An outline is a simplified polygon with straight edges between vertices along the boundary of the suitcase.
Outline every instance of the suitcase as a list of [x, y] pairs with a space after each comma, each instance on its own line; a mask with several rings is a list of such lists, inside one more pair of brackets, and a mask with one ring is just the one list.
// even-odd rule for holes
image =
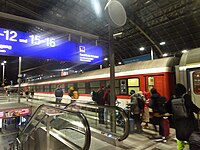
[[162, 133], [163, 135], [161, 136], [165, 136], [163, 137], [168, 138], [170, 133], [170, 124], [168, 118], [169, 117], [163, 117], [161, 121]]
[[129, 118], [130, 128], [130, 133], [134, 133], [134, 119], [133, 118]]
[[197, 123], [198, 127], [198, 131], [193, 131], [189, 139], [190, 149], [191, 150], [200, 150], [200, 141], [199, 143], [200, 139], [200, 126], [199, 128], [200, 124], [199, 113], [197, 115], [197, 120], [198, 118]]

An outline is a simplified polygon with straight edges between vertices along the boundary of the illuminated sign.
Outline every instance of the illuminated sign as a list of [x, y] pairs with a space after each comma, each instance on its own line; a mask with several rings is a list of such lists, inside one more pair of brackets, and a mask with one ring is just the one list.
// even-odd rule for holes
[[0, 112], [0, 118], [8, 117], [23, 116], [29, 114], [30, 114], [30, 110], [27, 108], [22, 108], [24, 109], [19, 109], [9, 110], [5, 110]]
[[31, 35], [27, 33], [18, 31], [10, 30], [2, 28], [0, 28], [0, 54], [2, 55], [17, 56], [24, 56], [40, 58], [61, 60], [70, 61], [76, 61], [76, 56], [75, 58], [76, 52], [76, 44], [73, 42], [68, 41], [57, 38], [47, 37], [43, 35]]
[[80, 62], [96, 64], [102, 64], [102, 49], [100, 47], [88, 45], [86, 44], [79, 43], [78, 45], [79, 51], [79, 60]]
[[77, 44], [74, 42], [69, 41], [61, 39], [60, 37], [48, 37], [44, 35], [40, 34], [35, 34], [37, 35], [30, 34], [23, 32], [5, 29], [6, 28], [0, 28], [0, 55], [17, 56], [21, 56], [21, 57], [25, 56], [38, 58], [53, 59], [73, 62], [92, 63], [101, 64], [102, 62], [102, 50], [100, 47], [83, 44]]

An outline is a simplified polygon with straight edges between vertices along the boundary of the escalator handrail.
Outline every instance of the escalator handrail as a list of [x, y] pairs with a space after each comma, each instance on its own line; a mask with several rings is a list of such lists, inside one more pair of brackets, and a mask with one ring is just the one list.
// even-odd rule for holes
[[117, 111], [121, 112], [122, 116], [124, 119], [125, 123], [125, 127], [124, 134], [116, 139], [119, 141], [122, 141], [126, 139], [128, 137], [130, 130], [130, 126], [129, 119], [124, 109], [121, 108], [116, 106], [103, 105], [99, 105], [94, 103], [89, 102], [91, 103], [84, 103], [79, 101], [75, 101], [71, 103], [66, 106], [65, 109], [68, 107], [70, 107], [72, 105], [77, 104], [75, 103], [87, 106], [92, 106], [97, 108], [98, 110], [99, 106], [101, 108], [105, 108], [113, 110], [117, 110]]
[[64, 109], [51, 106], [43, 104], [39, 106], [34, 113], [29, 121], [25, 127], [18, 136], [17, 138], [19, 139], [19, 136], [25, 132], [25, 131], [28, 127], [37, 114], [42, 108], [42, 107], [46, 107], [50, 108], [48, 107], [55, 109], [57, 109], [63, 112], [67, 112], [70, 113], [75, 114], [80, 118], [82, 123], [85, 128], [84, 131], [85, 129], [85, 142], [83, 148], [83, 150], [88, 150], [90, 146], [91, 140], [91, 133], [88, 121], [87, 120], [83, 113], [79, 112], [72, 111]]

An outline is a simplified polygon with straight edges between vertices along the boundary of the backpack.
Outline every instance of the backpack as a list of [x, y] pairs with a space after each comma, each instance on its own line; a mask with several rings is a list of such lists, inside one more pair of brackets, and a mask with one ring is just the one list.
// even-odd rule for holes
[[97, 102], [96, 100], [97, 104], [101, 104], [100, 105], [104, 103], [103, 101], [104, 93], [105, 91], [102, 89], [98, 91], [97, 94]]
[[92, 94], [92, 100], [96, 102], [98, 101], [98, 92], [95, 92], [93, 89]]
[[63, 95], [63, 90], [59, 88], [60, 89], [56, 89], [55, 94], [56, 97], [62, 97]]
[[175, 117], [178, 118], [187, 118], [188, 116], [187, 110], [185, 106], [185, 100], [183, 96], [180, 98], [179, 98], [172, 99], [171, 103], [172, 105], [172, 111]]
[[167, 112], [165, 107], [166, 99], [164, 96], [160, 96], [159, 98], [155, 100], [154, 109], [154, 111], [159, 113], [163, 114]]
[[137, 98], [138, 106], [140, 109], [141, 110], [145, 109], [144, 108], [145, 103], [143, 99], [142, 98], [138, 96]]
[[79, 97], [78, 91], [73, 91], [73, 99], [78, 99]]

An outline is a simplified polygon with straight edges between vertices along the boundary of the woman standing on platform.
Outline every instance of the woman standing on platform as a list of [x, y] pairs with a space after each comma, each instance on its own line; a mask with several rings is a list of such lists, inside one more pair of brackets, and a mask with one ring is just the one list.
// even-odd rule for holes
[[[197, 125], [195, 122], [195, 118], [193, 112], [198, 113], [199, 113], [200, 109], [195, 105], [193, 103], [189, 94], [186, 93], [186, 88], [180, 83], [175, 86], [174, 95], [172, 99], [167, 102], [166, 107], [168, 112], [173, 114], [173, 119], [175, 127], [176, 132], [177, 144], [177, 150], [183, 150], [185, 146], [185, 144], [187, 144], [190, 136], [193, 131], [197, 130]], [[179, 108], [177, 112], [176, 109], [181, 107], [184, 107], [185, 112], [180, 113], [176, 113], [180, 110]], [[178, 107], [174, 107], [172, 106], [175, 106], [175, 100], [176, 102], [176, 106], [178, 105]], [[178, 103], [177, 102], [180, 101], [179, 105]], [[183, 114], [186, 114], [184, 117]]]

